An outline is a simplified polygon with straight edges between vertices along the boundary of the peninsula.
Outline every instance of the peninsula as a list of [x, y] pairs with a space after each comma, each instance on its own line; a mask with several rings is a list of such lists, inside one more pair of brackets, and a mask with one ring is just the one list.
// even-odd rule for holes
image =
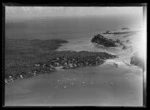
[[57, 51], [55, 50], [63, 44], [69, 42], [65, 40], [56, 39], [48, 40], [42, 40], [34, 39], [36, 40], [16, 39], [7, 39], [6, 42], [6, 48], [5, 52], [6, 56], [5, 63], [5, 83], [9, 85], [9, 82], [13, 82], [14, 80], [19, 79], [27, 78], [33, 76], [35, 76], [41, 74], [48, 74], [53, 73], [58, 70], [60, 69], [64, 69], [77, 68], [87, 66], [92, 66], [99, 65], [104, 63], [106, 59], [112, 59], [117, 57], [117, 56], [109, 54], [105, 52], [94, 52], [82, 51], [78, 52], [72, 51]]

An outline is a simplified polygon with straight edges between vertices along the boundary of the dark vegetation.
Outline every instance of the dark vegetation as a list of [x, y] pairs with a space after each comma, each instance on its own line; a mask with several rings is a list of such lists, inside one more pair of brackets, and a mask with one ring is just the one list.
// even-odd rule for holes
[[61, 40], [28, 40], [22, 39], [18, 40], [14, 39], [9, 39], [5, 41], [5, 76], [7, 79], [9, 75], [16, 77], [17, 74], [21, 74], [23, 72], [28, 72], [33, 70], [34, 69], [33, 64], [40, 61], [42, 62], [47, 60], [48, 57], [49, 59], [49, 54], [59, 47], [60, 45], [61, 47], [61, 43], [67, 43], [67, 41]]
[[10, 81], [15, 79], [28, 77], [38, 75], [36, 74], [50, 73], [57, 70], [56, 69], [55, 67], [63, 66], [61, 67], [64, 69], [73, 68], [77, 67], [93, 65], [98, 65], [104, 63], [105, 58], [106, 59], [113, 58], [117, 57], [115, 55], [111, 55], [107, 53], [103, 52], [91, 52], [83, 51], [79, 52], [69, 51], [56, 51], [57, 48], [63, 43], [67, 43], [67, 41], [63, 40], [57, 40], [59, 39], [51, 40], [37, 40], [13, 39], [7, 39], [5, 43], [5, 81], [6, 83]]
[[113, 39], [108, 39], [99, 34], [97, 35], [96, 35], [92, 38], [91, 42], [94, 43], [96, 43], [102, 45], [106, 47], [116, 47], [118, 45], [114, 44], [117, 42], [112, 40]]

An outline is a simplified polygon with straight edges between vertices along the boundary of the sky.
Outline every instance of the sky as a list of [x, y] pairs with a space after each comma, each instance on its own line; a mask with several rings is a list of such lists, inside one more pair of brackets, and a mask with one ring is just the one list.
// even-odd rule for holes
[[106, 16], [120, 16], [125, 15], [125, 16], [142, 17], [143, 15], [143, 8], [141, 7], [46, 7], [28, 6], [6, 6], [5, 11], [5, 15], [6, 21], [13, 20], [23, 20], [39, 18], [44, 18], [48, 17], [50, 18], [67, 17], [88, 17], [93, 16], [97, 17]]

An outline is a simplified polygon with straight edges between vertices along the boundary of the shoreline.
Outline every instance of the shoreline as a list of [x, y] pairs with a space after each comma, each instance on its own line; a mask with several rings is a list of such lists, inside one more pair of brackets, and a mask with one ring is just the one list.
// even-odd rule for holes
[[54, 72], [59, 70], [60, 69], [64, 70], [66, 69], [77, 68], [89, 66], [93, 66], [100, 65], [104, 63], [106, 59], [110, 59], [118, 57], [117, 56], [109, 54], [105, 52], [91, 52], [83, 51], [79, 52], [69, 51], [61, 51], [59, 52], [54, 52], [53, 54], [54, 56], [55, 57], [50, 60], [47, 60], [47, 62], [41, 62], [34, 64], [35, 69], [32, 70], [32, 71], [20, 73], [21, 74], [16, 74], [15, 77], [9, 75], [7, 79], [5, 79], [5, 84], [8, 84], [13, 81], [18, 79], [22, 79], [35, 76], [39, 74], [49, 74], [54, 73]]
[[[7, 94], [7, 98], [6, 103], [8, 106], [14, 104], [19, 104], [24, 105], [28, 104], [32, 102], [36, 103], [36, 101], [41, 100], [44, 102], [40, 101], [44, 104], [46, 104], [44, 100], [48, 100], [46, 105], [50, 104], [51, 105], [53, 101], [52, 100], [57, 98], [57, 100], [61, 100], [61, 98], [63, 103], [63, 99], [69, 99], [66, 101], [72, 101], [72, 103], [76, 103], [71, 99], [78, 97], [82, 98], [81, 99], [81, 100], [85, 97], [85, 99], [90, 99], [91, 97], [94, 101], [96, 99], [97, 96], [104, 97], [108, 95], [108, 100], [112, 98], [109, 97], [111, 95], [115, 97], [113, 98], [117, 98], [117, 96], [120, 100], [124, 99], [118, 97], [121, 96], [125, 94], [127, 94], [126, 98], [125, 96], [124, 98], [130, 99], [130, 97], [128, 93], [131, 88], [131, 91], [132, 97], [139, 96], [137, 92], [137, 89], [134, 89], [134, 87], [142, 87], [137, 84], [141, 84], [140, 80], [137, 79], [142, 79], [141, 75], [137, 75], [136, 72], [138, 70], [136, 70], [132, 72], [130, 68], [130, 72], [125, 71], [123, 71], [128, 69], [126, 68], [116, 68], [112, 66], [111, 67], [106, 65], [106, 66], [102, 64], [102, 66], [98, 66], [90, 68], [86, 67], [82, 69], [83, 68], [78, 68], [77, 71], [82, 74], [76, 74], [76, 69], [75, 71], [74, 69], [72, 74], [69, 73], [73, 70], [65, 70], [68, 72], [62, 72], [66, 74], [62, 75], [60, 71], [55, 74], [47, 75], [49, 74], [42, 74], [36, 77], [30, 78], [23, 80], [19, 80], [7, 86], [6, 85]], [[92, 73], [88, 71], [93, 71], [98, 70], [95, 75], [90, 74], [90, 73]], [[75, 93], [84, 93], [82, 94], [88, 93], [87, 98], [83, 95], [77, 94]], [[36, 99], [37, 95], [34, 96], [35, 93], [41, 95], [39, 96], [42, 96]], [[104, 95], [104, 93], [106, 92], [110, 92], [111, 91], [111, 94], [109, 95], [108, 94]], [[121, 95], [114, 96], [113, 94], [116, 94], [116, 92]], [[96, 91], [97, 95], [95, 94], [94, 90], [98, 90], [100, 91]], [[46, 97], [51, 94], [53, 96], [51, 97]], [[19, 93], [22, 97], [17, 96]], [[84, 73], [89, 73], [89, 74], [88, 76]], [[87, 72], [81, 72], [82, 70], [84, 71], [85, 70]], [[105, 74], [105, 71], [108, 72], [108, 74]], [[72, 81], [75, 84], [71, 85]], [[31, 98], [35, 101], [31, 101], [30, 99]], [[83, 92], [77, 90], [82, 90], [85, 92]], [[29, 98], [25, 96], [28, 94]], [[100, 98], [103, 103], [104, 100]], [[16, 90], [16, 88], [17, 87], [20, 89]], [[77, 78], [74, 81], [73, 78]], [[89, 83], [91, 82], [95, 83], [93, 84]], [[90, 95], [92, 92], [93, 94], [92, 96]], [[77, 89], [77, 87], [80, 88], [82, 89]], [[71, 80], [66, 80], [70, 78]], [[137, 86], [132, 86], [136, 84]], [[11, 90], [15, 92], [13, 92], [9, 91]], [[13, 98], [15, 100], [10, 100]], [[94, 95], [95, 98], [93, 98], [92, 98]], [[106, 91], [104, 92], [102, 92], [104, 90]], [[98, 102], [99, 104], [99, 100], [97, 100]], [[21, 103], [18, 101], [22, 101]], [[38, 86], [38, 89], [34, 89], [37, 88]], [[42, 99], [40, 98], [45, 97]], [[57, 88], [54, 87], [57, 86]], [[28, 90], [25, 89], [28, 88]], [[83, 76], [85, 77], [80, 77]], [[54, 81], [54, 86], [53, 84]], [[127, 86], [122, 86], [125, 85]], [[30, 91], [32, 92], [27, 92]], [[65, 98], [64, 96], [65, 93]]]
[[[117, 67], [121, 65], [132, 66], [130, 63], [131, 62], [127, 62], [123, 59], [118, 59], [121, 57], [116, 54], [111, 52], [99, 52], [81, 51], [77, 52], [72, 50], [66, 51], [57, 51], [59, 47], [60, 47], [66, 44], [64, 43], [69, 43], [68, 41], [59, 39], [54, 39], [47, 41], [43, 40], [39, 40], [35, 39], [36, 40], [31, 40], [33, 44], [32, 45], [36, 47], [32, 47], [30, 48], [34, 50], [34, 48], [40, 48], [37, 53], [38, 53], [40, 57], [44, 57], [45, 58], [41, 59], [45, 61], [39, 61], [32, 64], [32, 68], [34, 68], [30, 70], [32, 71], [16, 73], [12, 73], [5, 78], [5, 84], [9, 84], [9, 82], [12, 82], [17, 79], [22, 79], [30, 77], [35, 76], [38, 74], [50, 74], [60, 69], [61, 70], [73, 68], [77, 68], [81, 67], [90, 66], [100, 65], [104, 63], [106, 64], [106, 63], [115, 65]], [[99, 54], [103, 53], [104, 57], [106, 55], [108, 55], [108, 57], [98, 58], [98, 62], [96, 61], [97, 59], [95, 58], [99, 57], [98, 52]], [[96, 46], [96, 45], [99, 46], [97, 43], [93, 42], [92, 44]], [[87, 57], [86, 56], [85, 58], [86, 54], [90, 54]], [[89, 62], [85, 60], [89, 59], [90, 58]], [[45, 51], [45, 49], [47, 49], [47, 54]], [[33, 52], [32, 55], [37, 54]], [[55, 41], [51, 43], [48, 43], [52, 41]], [[59, 61], [57, 60], [62, 60], [63, 58], [63, 61]], [[20, 45], [17, 45], [15, 44], [16, 47]], [[115, 47], [109, 47], [112, 48], [117, 48]], [[103, 48], [108, 48], [104, 46]], [[79, 56], [75, 58], [76, 55]], [[60, 54], [64, 54], [65, 55], [60, 55]], [[91, 57], [95, 57], [94, 59]], [[77, 60], [81, 60], [81, 62], [79, 61]], [[54, 46], [51, 48], [49, 47]], [[21, 41], [21, 39], [18, 40]], [[112, 40], [108, 39], [109, 40], [111, 41]], [[115, 60], [112, 60], [113, 58]], [[22, 71], [21, 68], [20, 71]], [[31, 43], [29, 46], [30, 47]], [[27, 51], [25, 50], [22, 51]], [[22, 58], [22, 53], [21, 56]], [[82, 54], [81, 56], [79, 55]], [[51, 58], [48, 57], [53, 57]], [[82, 60], [84, 59], [85, 61]], [[28, 42], [30, 42], [29, 40]], [[24, 49], [24, 47], [22, 48]], [[32, 52], [32, 50], [30, 51]], [[42, 53], [41, 51], [42, 49]], [[15, 54], [14, 56], [16, 56]], [[70, 58], [71, 56], [71, 60]], [[14, 40], [15, 42], [15, 39]], [[42, 55], [43, 53], [43, 56]], [[46, 58], [45, 56], [46, 55]], [[112, 59], [111, 58], [112, 56]]]
[[[122, 67], [127, 67], [125, 66], [129, 67], [133, 67], [139, 69], [143, 69], [139, 67], [125, 62], [126, 61], [119, 61], [115, 59], [107, 59], [103, 60], [103, 61], [93, 65], [92, 64], [86, 65], [82, 65], [82, 63], [79, 65], [78, 66], [72, 65], [72, 63], [69, 64], [71, 65], [65, 66], [67, 67], [63, 66], [60, 65], [53, 68], [55, 69], [53, 71], [45, 72], [42, 70], [43, 73], [37, 74], [35, 71], [35, 75], [33, 72], [33, 75], [31, 71], [30, 73], [32, 75], [25, 78], [27, 78], [34, 77], [38, 75], [45, 74], [49, 74], [54, 73], [58, 71], [65, 71], [65, 69], [72, 69], [86, 67], [98, 66], [103, 65], [114, 65], [116, 68], [124, 66]], [[6, 82], [8, 83], [4, 82], [7, 84], [11, 84], [9, 83], [19, 79], [24, 79], [23, 76], [21, 77], [19, 77], [15, 79], [10, 78], [9, 81]], [[43, 63], [42, 67], [44, 65]], [[35, 65], [37, 65], [36, 63]]]
[[[72, 69], [85, 67], [89, 67], [102, 65], [104, 63], [100, 64], [94, 65], [89, 65], [78, 67], [72, 67], [74, 66], [69, 67], [65, 67], [59, 66], [61, 67], [57, 66], [59, 67], [53, 67], [55, 68], [54, 71], [43, 73], [42, 74], [32, 73], [30, 72], [29, 74], [31, 75], [25, 78], [29, 78], [34, 77], [36, 76], [44, 74], [52, 74], [58, 71], [63, 71], [67, 69]], [[16, 80], [20, 79], [24, 79], [23, 75], [20, 75], [16, 78], [14, 78], [10, 76], [8, 79], [5, 79], [5, 84], [10, 84], [10, 83], [15, 81]], [[57, 70], [57, 68], [58, 68], [58, 69]]]

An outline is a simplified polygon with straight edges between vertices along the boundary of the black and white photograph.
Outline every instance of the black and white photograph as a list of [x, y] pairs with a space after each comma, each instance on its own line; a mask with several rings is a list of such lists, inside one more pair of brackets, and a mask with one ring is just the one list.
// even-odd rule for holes
[[59, 106], [81, 106], [112, 107], [144, 107], [146, 98], [146, 78], [147, 70], [146, 66], [147, 56], [147, 29], [146, 25], [147, 21], [147, 7], [142, 5], [134, 6], [103, 6], [34, 6], [21, 6], [5, 5], [4, 17], [5, 21], [4, 26], [5, 49], [4, 70], [4, 107], [14, 106]]

